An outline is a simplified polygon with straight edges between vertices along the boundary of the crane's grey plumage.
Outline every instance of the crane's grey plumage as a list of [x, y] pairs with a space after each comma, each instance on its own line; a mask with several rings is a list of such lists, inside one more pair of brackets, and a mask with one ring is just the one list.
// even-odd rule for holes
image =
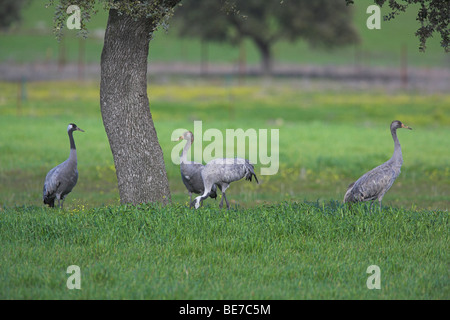
[[[204, 191], [204, 185], [201, 173], [204, 168], [203, 164], [196, 162], [187, 160], [187, 155], [188, 151], [194, 141], [194, 137], [191, 131], [186, 131], [183, 135], [178, 138], [177, 141], [182, 140], [186, 140], [187, 142], [183, 149], [182, 154], [180, 158], [180, 168], [182, 180], [189, 193], [190, 199], [189, 203], [192, 208], [192, 193], [198, 194], [202, 194]], [[209, 197], [216, 199], [217, 198], [216, 189], [216, 185], [213, 185]]]
[[70, 193], [76, 184], [78, 179], [77, 160], [76, 146], [73, 137], [73, 132], [78, 131], [85, 132], [74, 124], [70, 123], [67, 129], [70, 142], [70, 154], [68, 159], [62, 163], [50, 170], [46, 176], [43, 189], [43, 202], [51, 207], [54, 207], [55, 198], [58, 200], [58, 205], [62, 210], [65, 197]]
[[215, 183], [222, 192], [222, 199], [219, 208], [223, 207], [224, 198], [228, 209], [230, 206], [225, 193], [230, 183], [237, 181], [245, 177], [246, 180], [252, 181], [252, 177], [254, 176], [257, 183], [259, 183], [254, 171], [254, 167], [247, 159], [235, 158], [234, 159], [228, 158], [223, 159], [215, 159], [206, 164], [201, 174], [204, 183], [205, 189], [203, 194], [194, 200], [193, 204], [197, 209], [200, 205], [200, 202], [207, 197], [212, 188]]
[[390, 128], [394, 143], [394, 152], [392, 157], [388, 161], [366, 173], [355, 182], [350, 184], [344, 197], [344, 203], [351, 202], [372, 201], [378, 199], [381, 209], [383, 196], [390, 188], [400, 173], [400, 171], [403, 161], [401, 147], [397, 135], [397, 129], [402, 128], [413, 130], [407, 126], [406, 126], [400, 121], [392, 121]]

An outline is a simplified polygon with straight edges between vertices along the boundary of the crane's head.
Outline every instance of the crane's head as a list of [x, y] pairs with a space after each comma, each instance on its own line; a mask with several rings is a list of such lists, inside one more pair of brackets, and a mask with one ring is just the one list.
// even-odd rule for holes
[[412, 128], [403, 124], [401, 121], [396, 120], [391, 123], [391, 130], [396, 129], [403, 128], [407, 129], [412, 130]]
[[181, 136], [176, 140], [174, 141], [186, 140], [191, 141], [191, 144], [194, 141], [194, 137], [192, 132], [191, 131], [187, 131], [185, 132], [184, 132], [182, 136]]
[[70, 123], [68, 126], [67, 130], [68, 132], [73, 131], [71, 132], [75, 131], [79, 131], [84, 132], [84, 130], [80, 129], [82, 128], [77, 127], [77, 125], [73, 123]]
[[196, 208], [194, 209], [198, 209], [200, 206], [200, 204], [201, 196], [197, 196], [199, 197], [196, 197], [192, 203], [192, 205]]

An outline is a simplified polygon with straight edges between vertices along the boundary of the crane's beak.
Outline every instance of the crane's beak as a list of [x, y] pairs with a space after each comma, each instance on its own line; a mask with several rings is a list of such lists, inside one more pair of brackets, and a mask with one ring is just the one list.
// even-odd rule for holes
[[412, 128], [403, 124], [402, 123], [402, 128], [403, 128], [407, 129], [412, 130]]
[[178, 141], [183, 140], [183, 136], [181, 136], [177, 139], [173, 141]]
[[78, 131], [85, 132], [84, 130], [78, 127], [77, 128], [76, 130]]

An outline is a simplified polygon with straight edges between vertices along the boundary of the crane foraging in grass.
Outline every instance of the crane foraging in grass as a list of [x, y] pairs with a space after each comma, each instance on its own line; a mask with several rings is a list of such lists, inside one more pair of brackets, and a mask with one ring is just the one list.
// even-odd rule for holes
[[225, 199], [228, 210], [230, 206], [225, 193], [229, 186], [232, 182], [240, 180], [245, 177], [246, 180], [252, 181], [252, 177], [254, 176], [257, 183], [259, 183], [254, 171], [254, 167], [247, 159], [237, 158], [227, 158], [223, 159], [215, 159], [206, 164], [201, 174], [205, 188], [204, 193], [196, 198], [192, 204], [196, 209], [200, 206], [200, 202], [204, 199], [207, 198], [211, 191], [215, 183], [222, 193], [222, 198], [219, 207], [223, 208], [223, 200]]
[[[187, 131], [175, 141], [186, 140], [187, 142], [183, 149], [180, 159], [180, 168], [182, 180], [187, 189], [189, 193], [190, 199], [189, 203], [192, 208], [192, 193], [198, 194], [202, 194], [204, 191], [204, 187], [203, 180], [201, 174], [204, 168], [203, 164], [196, 162], [187, 160], [187, 155], [188, 151], [194, 141], [194, 137], [191, 131]], [[209, 192], [209, 197], [216, 199], [217, 197], [216, 189], [216, 185], [213, 185], [210, 194]]]
[[399, 175], [403, 161], [401, 147], [397, 135], [397, 129], [402, 128], [411, 130], [413, 129], [403, 124], [401, 121], [396, 120], [391, 123], [390, 128], [391, 134], [394, 141], [394, 152], [392, 157], [387, 161], [381, 165], [373, 169], [362, 176], [355, 182], [350, 184], [344, 197], [344, 203], [349, 203], [365, 201], [371, 201], [378, 200], [380, 205], [380, 210], [382, 207], [382, 201], [383, 197], [393, 184], [396, 179]]
[[70, 154], [68, 159], [49, 171], [46, 176], [43, 189], [43, 202], [51, 207], [54, 207], [55, 198], [58, 200], [58, 205], [62, 210], [65, 197], [70, 193], [76, 184], [78, 179], [77, 160], [77, 155], [75, 143], [73, 137], [73, 132], [78, 131], [85, 132], [74, 124], [72, 123], [68, 125], [67, 130], [70, 142]]

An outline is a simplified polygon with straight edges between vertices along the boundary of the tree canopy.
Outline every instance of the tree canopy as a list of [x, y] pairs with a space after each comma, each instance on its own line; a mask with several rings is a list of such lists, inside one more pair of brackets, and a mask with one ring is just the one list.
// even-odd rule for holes
[[[374, 0], [374, 3], [382, 7], [387, 1], [391, 12], [384, 17], [385, 20], [391, 20], [401, 13], [406, 11], [410, 5], [417, 4], [421, 5], [417, 15], [416, 20], [420, 22], [421, 26], [414, 34], [419, 38], [419, 51], [425, 51], [427, 40], [432, 37], [435, 32], [439, 33], [441, 37], [441, 45], [447, 53], [449, 50], [449, 34], [450, 4], [450, 0], [404, 0], [400, 1], [396, 0]], [[354, 0], [346, 0], [347, 4], [353, 4]]]
[[317, 0], [313, 1], [307, 0], [288, 1], [272, 0], [263, 1], [257, 0], [237, 0], [233, 1], [215, 0], [185, 0], [176, 10], [174, 18], [180, 22], [181, 35], [199, 37], [205, 40], [237, 42], [244, 38], [250, 38], [259, 50], [262, 58], [263, 68], [269, 71], [272, 57], [271, 48], [277, 41], [282, 40], [294, 41], [301, 38], [313, 46], [331, 47], [350, 44], [358, 41], [358, 35], [356, 29], [352, 26], [351, 8], [347, 7], [344, 1]]
[[62, 31], [66, 23], [67, 16], [66, 9], [73, 4], [80, 8], [81, 16], [81, 28], [79, 32], [82, 36], [87, 37], [87, 31], [86, 23], [90, 21], [91, 16], [96, 13], [96, 4], [102, 4], [103, 9], [107, 11], [111, 9], [117, 10], [122, 15], [126, 15], [134, 18], [135, 19], [150, 19], [155, 22], [158, 26], [167, 26], [167, 22], [173, 14], [174, 8], [181, 0], [154, 0], [150, 1], [132, 0], [121, 1], [113, 0], [48, 0], [48, 5], [55, 6], [54, 25], [54, 31], [58, 38], [62, 35]]
[[0, 29], [6, 29], [10, 27], [15, 21], [20, 21], [21, 17], [21, 11], [24, 6], [30, 1], [28, 0], [2, 0], [0, 3]]

